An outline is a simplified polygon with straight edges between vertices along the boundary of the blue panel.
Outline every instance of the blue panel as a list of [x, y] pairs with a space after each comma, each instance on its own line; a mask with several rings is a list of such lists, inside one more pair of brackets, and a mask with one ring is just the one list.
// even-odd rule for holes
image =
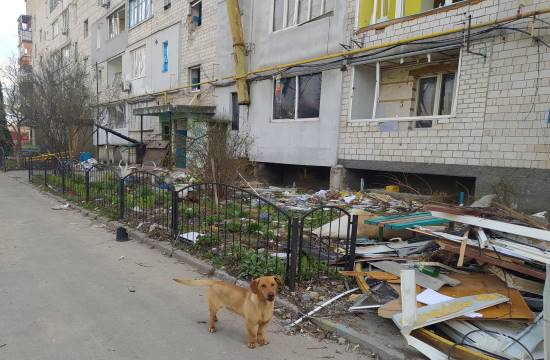
[[169, 64], [168, 55], [168, 42], [166, 41], [164, 42], [163, 43], [163, 65], [162, 72], [164, 73], [168, 71]]
[[175, 162], [176, 168], [186, 168], [186, 146], [187, 130], [176, 130], [175, 137], [175, 152], [176, 150], [175, 158]]

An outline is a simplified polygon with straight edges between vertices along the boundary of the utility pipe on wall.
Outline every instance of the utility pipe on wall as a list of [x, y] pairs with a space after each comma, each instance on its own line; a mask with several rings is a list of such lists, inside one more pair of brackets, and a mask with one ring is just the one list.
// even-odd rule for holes
[[244, 40], [240, 9], [238, 0], [226, 0], [229, 24], [231, 29], [234, 53], [234, 59], [236, 75], [238, 78], [236, 82], [238, 101], [238, 105], [248, 105], [250, 101], [246, 76], [247, 72], [246, 51]]

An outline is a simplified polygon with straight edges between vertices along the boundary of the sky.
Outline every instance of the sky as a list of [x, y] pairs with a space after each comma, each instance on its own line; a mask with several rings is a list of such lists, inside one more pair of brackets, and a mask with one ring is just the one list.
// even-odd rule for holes
[[1, 5], [0, 8], [0, 63], [3, 63], [8, 60], [10, 56], [18, 51], [17, 47], [18, 45], [17, 24], [17, 20], [20, 15], [25, 13], [25, 0], [0, 0]]

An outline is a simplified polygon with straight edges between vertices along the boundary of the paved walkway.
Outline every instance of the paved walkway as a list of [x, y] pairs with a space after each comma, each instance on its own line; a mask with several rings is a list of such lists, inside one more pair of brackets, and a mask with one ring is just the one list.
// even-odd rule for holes
[[146, 360], [181, 359], [360, 359], [358, 353], [346, 353], [344, 347], [305, 336], [285, 336], [277, 323], [271, 324], [267, 334], [272, 344], [253, 350], [247, 349], [243, 319], [227, 312], [220, 312], [219, 332], [211, 336], [207, 330], [207, 307], [204, 289], [184, 287], [173, 282], [172, 277], [200, 277], [193, 269], [137, 242], [116, 243], [113, 235], [98, 224], [72, 211], [50, 209], [59, 203], [0, 172], [0, 359], [21, 360], [73, 360], [142, 359]]

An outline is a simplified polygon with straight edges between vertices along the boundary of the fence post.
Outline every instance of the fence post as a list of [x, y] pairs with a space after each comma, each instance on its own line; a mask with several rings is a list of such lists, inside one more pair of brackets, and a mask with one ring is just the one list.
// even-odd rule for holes
[[346, 270], [350, 271], [354, 271], [355, 259], [356, 245], [358, 225], [358, 215], [353, 215], [351, 221], [351, 232], [350, 234], [349, 245], [348, 262], [346, 268]]
[[178, 199], [178, 193], [176, 190], [172, 190], [172, 228], [173, 236], [177, 236], [178, 234], [179, 226], [178, 222], [179, 218]]
[[48, 159], [45, 159], [44, 162], [44, 186], [47, 187], [47, 173], [48, 163]]
[[300, 227], [300, 219], [293, 218], [291, 223], [290, 245], [290, 269], [287, 269], [287, 280], [288, 286], [291, 291], [295, 291], [296, 278], [297, 266], [299, 254], [298, 253], [298, 247]]
[[124, 183], [126, 179], [122, 178], [119, 181], [119, 218], [121, 221], [124, 217], [125, 203], [124, 189], [125, 189]]
[[66, 165], [62, 163], [61, 162], [60, 170], [61, 168], [61, 173], [62, 191], [63, 195], [66, 191]]
[[90, 169], [86, 169], [88, 170], [85, 170], [85, 201], [87, 204], [90, 200], [90, 173], [89, 175]]
[[28, 170], [28, 173], [29, 183], [32, 182], [32, 173], [33, 167], [32, 158], [31, 156]]

